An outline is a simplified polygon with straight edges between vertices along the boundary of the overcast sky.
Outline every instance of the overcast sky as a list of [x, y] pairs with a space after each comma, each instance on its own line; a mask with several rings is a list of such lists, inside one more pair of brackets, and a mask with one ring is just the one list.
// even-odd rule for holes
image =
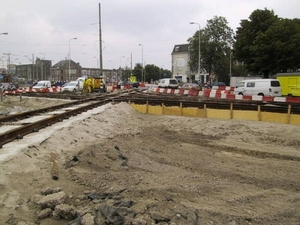
[[[19, 64], [31, 64], [32, 57], [46, 58], [48, 60], [53, 60], [53, 64], [68, 58], [70, 45], [71, 59], [85, 67], [100, 67], [99, 58], [99, 2], [101, 6], [101, 20], [103, 64], [103, 69], [109, 69], [128, 66], [133, 66], [137, 63], [141, 63], [143, 58], [145, 64], [153, 64], [162, 68], [171, 70], [171, 53], [175, 44], [186, 44], [188, 39], [200, 28], [197, 24], [191, 25], [190, 20], [199, 23], [203, 28], [207, 22], [215, 16], [221, 16], [226, 18], [230, 26], [235, 32], [242, 19], [248, 19], [253, 10], [268, 8], [281, 18], [299, 18], [300, 0], [173, 0], [105, 0], [101, 1], [89, 0], [11, 0], [1, 2], [0, 27], [0, 33], [8, 32], [8, 35], [0, 35], [0, 67], [6, 67], [8, 57], [6, 53], [10, 53], [10, 61]], [[76, 40], [69, 40], [76, 37]]]

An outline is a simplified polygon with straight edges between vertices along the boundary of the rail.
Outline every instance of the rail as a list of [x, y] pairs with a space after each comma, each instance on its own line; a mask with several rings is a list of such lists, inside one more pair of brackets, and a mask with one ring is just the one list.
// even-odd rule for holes
[[[242, 101], [219, 99], [209, 99], [205, 98], [162, 95], [158, 95], [140, 92], [138, 91], [126, 91], [112, 94], [89, 96], [79, 100], [41, 109], [8, 116], [0, 118], [0, 126], [4, 126], [10, 123], [14, 123], [17, 121], [20, 126], [0, 134], [0, 148], [5, 144], [14, 140], [22, 138], [30, 133], [39, 131], [41, 129], [64, 120], [93, 108], [112, 102], [127, 102], [140, 111], [144, 113], [151, 113], [151, 107], [160, 112], [159, 114], [167, 114], [164, 109], [171, 108], [173, 115], [185, 116], [184, 109], [192, 111], [195, 109], [201, 112], [194, 113], [197, 117], [209, 117], [207, 110], [215, 110], [215, 113], [224, 114], [225, 116], [219, 116], [222, 118], [234, 119], [233, 111], [241, 115], [240, 118], [244, 118], [243, 112], [253, 112], [252, 117], [257, 117], [258, 120], [263, 120], [261, 114], [266, 113], [273, 113], [287, 116], [279, 120], [288, 123], [292, 120], [291, 116], [298, 115], [300, 119], [300, 103], [275, 102], [271, 103], [260, 101]], [[22, 120], [59, 109], [61, 113], [54, 114], [38, 121], [29, 123], [27, 122], [22, 123]], [[191, 111], [185, 115], [192, 116]], [[163, 108], [159, 110], [156, 108]], [[297, 118], [293, 120], [298, 120], [298, 116]], [[68, 108], [68, 110], [63, 109]]]
[[[119, 98], [116, 96], [107, 96], [104, 98], [94, 98], [86, 99], [87, 103], [83, 105], [78, 105], [84, 102], [80, 101], [70, 103], [62, 104], [53, 107], [43, 108], [45, 109], [36, 110], [6, 117], [0, 118], [1, 126], [18, 121], [21, 126], [15, 128], [7, 131], [3, 133], [0, 133], [0, 148], [5, 144], [14, 140], [18, 139], [22, 139], [24, 136], [34, 132], [36, 132], [43, 128], [47, 127], [64, 120], [82, 113], [86, 111], [108, 103], [109, 102], [114, 101], [114, 99]], [[35, 122], [29, 122], [31, 123], [26, 122], [22, 123], [22, 120], [31, 117], [44, 113], [54, 111], [58, 109], [62, 111], [57, 114], [53, 114], [50, 116]], [[79, 107], [70, 108], [70, 106], [77, 106]], [[65, 111], [62, 109], [67, 109]]]

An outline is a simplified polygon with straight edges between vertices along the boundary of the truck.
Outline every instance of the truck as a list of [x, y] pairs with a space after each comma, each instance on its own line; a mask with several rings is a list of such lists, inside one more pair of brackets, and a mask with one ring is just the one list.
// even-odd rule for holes
[[89, 88], [91, 92], [95, 92], [106, 93], [107, 91], [106, 82], [105, 77], [101, 76], [95, 76], [91, 77], [80, 77], [76, 80], [82, 82], [84, 91], [88, 87], [86, 86], [90, 84], [90, 88]]
[[282, 95], [285, 96], [292, 96], [299, 97], [300, 95], [300, 72], [293, 72], [289, 73], [280, 73], [276, 74], [276, 78], [280, 81], [282, 89]]

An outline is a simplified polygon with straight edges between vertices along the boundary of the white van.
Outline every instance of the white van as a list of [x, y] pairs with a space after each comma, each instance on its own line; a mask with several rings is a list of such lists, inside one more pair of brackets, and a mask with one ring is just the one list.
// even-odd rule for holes
[[279, 80], [275, 79], [256, 79], [252, 80], [243, 80], [239, 82], [234, 90], [234, 94], [237, 95], [244, 95], [251, 96], [255, 95], [276, 97], [281, 96], [281, 86]]
[[43, 81], [39, 81], [31, 88], [36, 89], [42, 89], [51, 88], [51, 82], [48, 80], [41, 80]]
[[161, 79], [158, 84], [158, 87], [161, 88], [173, 88], [177, 89], [179, 87], [179, 83], [178, 82], [175, 78], [163, 78], [165, 79]]

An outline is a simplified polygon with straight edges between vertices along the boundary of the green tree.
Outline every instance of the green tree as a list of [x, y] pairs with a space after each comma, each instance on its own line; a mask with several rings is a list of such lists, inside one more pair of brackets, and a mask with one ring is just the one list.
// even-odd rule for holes
[[[150, 83], [152, 81], [156, 81], [164, 77], [162, 76], [165, 74], [166, 74], [166, 78], [171, 78], [172, 76], [172, 72], [170, 71], [171, 70], [163, 69], [153, 64], [149, 64], [145, 66], [144, 71], [145, 81]], [[142, 81], [142, 66], [139, 64], [137, 64], [133, 70], [132, 73], [132, 75], [136, 76], [137, 80], [138, 81]]]
[[130, 77], [132, 72], [130, 68], [126, 67], [122, 70], [122, 79], [124, 82], [129, 80], [129, 76]]
[[161, 69], [161, 77], [159, 78], [172, 78], [172, 71], [165, 69]]
[[152, 64], [149, 64], [145, 66], [145, 81], [149, 83], [152, 81], [150, 80], [154, 81], [160, 79], [159, 76], [160, 78], [160, 68]]
[[272, 25], [274, 25], [279, 19], [274, 13], [274, 12], [267, 9], [262, 10], [257, 10], [253, 11], [248, 20], [242, 20], [240, 24], [241, 26], [237, 28], [236, 38], [235, 36], [236, 41], [234, 45], [234, 58], [241, 62], [245, 63], [248, 70], [255, 73], [263, 73], [264, 77], [268, 77], [271, 70], [269, 64], [273, 62], [273, 54], [270, 54], [270, 52], [264, 51], [260, 48], [262, 47], [266, 50], [264, 45], [269, 45], [269, 43], [265, 43], [264, 35]]
[[256, 38], [254, 42], [254, 50], [256, 53], [256, 57], [257, 61], [261, 61], [261, 71], [269, 71], [274, 74], [278, 72], [286, 72], [290, 70], [294, 71], [299, 67], [300, 63], [300, 26], [299, 19], [294, 20], [288, 19], [280, 19], [270, 26], [268, 30], [264, 33], [259, 33]]
[[[226, 18], [216, 16], [212, 19], [207, 21], [207, 26], [203, 29], [200, 30], [201, 52], [201, 74], [204, 70], [210, 74], [215, 74], [216, 79], [223, 82], [229, 83], [229, 78], [230, 56], [231, 48], [233, 41], [233, 31], [228, 25]], [[191, 58], [190, 63], [191, 71], [196, 72], [198, 68], [199, 56], [199, 31], [197, 31], [192, 38], [189, 38], [188, 40], [190, 44], [190, 50], [189, 48]]]
[[142, 68], [141, 64], [136, 64], [136, 65], [133, 70], [133, 75], [136, 76], [136, 80], [138, 81], [142, 81], [143, 80], [142, 77]]
[[246, 67], [245, 65], [232, 65], [232, 75], [235, 76], [246, 76], [250, 73], [249, 72]]

